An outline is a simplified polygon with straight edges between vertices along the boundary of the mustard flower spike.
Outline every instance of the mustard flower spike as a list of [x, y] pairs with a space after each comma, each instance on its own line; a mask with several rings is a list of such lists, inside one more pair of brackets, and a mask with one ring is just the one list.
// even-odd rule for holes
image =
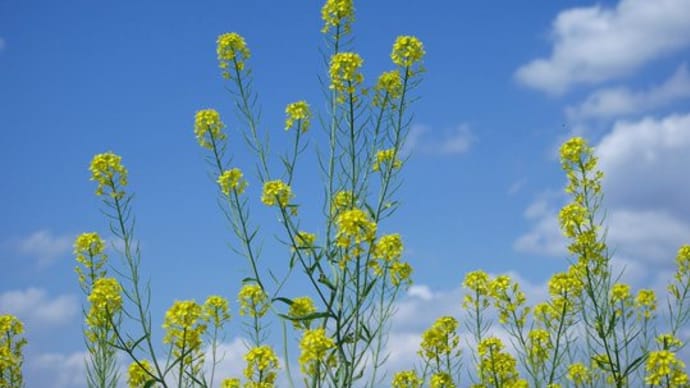
[[129, 365], [128, 370], [128, 377], [127, 381], [128, 387], [133, 388], [139, 388], [144, 387], [147, 381], [151, 380], [151, 376], [154, 370], [148, 360], [141, 360], [139, 363], [133, 362]]
[[210, 150], [213, 150], [215, 144], [227, 138], [223, 130], [226, 126], [221, 120], [220, 115], [215, 109], [205, 109], [196, 112], [195, 118], [194, 131], [198, 142], [201, 146]]
[[374, 95], [373, 106], [383, 108], [402, 95], [403, 87], [399, 71], [397, 70], [385, 72], [380, 75], [374, 88], [377, 93]]
[[351, 25], [354, 20], [354, 8], [352, 0], [327, 0], [321, 10], [321, 15], [324, 22], [324, 26], [322, 29], [322, 33], [327, 33], [332, 28], [336, 28], [340, 33], [344, 32], [348, 34], [351, 30]]
[[363, 64], [363, 60], [358, 54], [349, 52], [338, 53], [331, 57], [329, 70], [329, 74], [331, 81], [329, 88], [335, 91], [338, 103], [343, 103], [347, 94], [354, 100], [356, 100], [355, 92], [357, 87], [363, 82], [364, 78], [360, 70]]
[[393, 376], [392, 385], [393, 388], [421, 388], [423, 382], [421, 378], [417, 374], [414, 370], [408, 370], [404, 371], [398, 372]]
[[567, 376], [566, 374], [567, 379], [573, 382], [577, 386], [591, 383], [592, 377], [590, 372], [588, 368], [582, 363], [576, 363], [572, 364], [568, 367]]
[[270, 303], [267, 295], [259, 285], [255, 284], [246, 284], [241, 289], [238, 295], [238, 300], [240, 303], [240, 316], [248, 315], [254, 317], [260, 317], [264, 316], [270, 306]]
[[303, 335], [300, 344], [301, 353], [299, 357], [299, 361], [301, 370], [304, 374], [312, 376], [317, 372], [317, 368], [321, 365], [329, 367], [335, 366], [336, 359], [330, 351], [336, 346], [333, 339], [329, 338], [323, 328], [306, 330]]
[[646, 372], [645, 383], [649, 385], [658, 385], [670, 383], [666, 386], [681, 387], [688, 385], [688, 375], [684, 372], [685, 368], [685, 364], [680, 360], [676, 358], [676, 354], [667, 350], [650, 351], [646, 365]]
[[677, 254], [676, 261], [678, 268], [678, 274], [682, 275], [686, 275], [690, 274], [690, 245], [683, 245], [679, 250]]
[[241, 386], [241, 382], [239, 378], [227, 378], [221, 381], [221, 388], [240, 388]]
[[394, 64], [403, 67], [409, 67], [421, 61], [425, 53], [422, 42], [414, 36], [399, 36], [394, 43], [391, 58]]
[[244, 179], [242, 171], [238, 168], [232, 168], [232, 169], [224, 171], [219, 177], [217, 181], [220, 187], [221, 191], [224, 195], [229, 196], [231, 192], [241, 195], [245, 190], [248, 184]]
[[94, 156], [90, 164], [91, 180], [97, 182], [97, 186], [96, 195], [100, 196], [104, 194], [104, 190], [106, 187], [112, 190], [110, 196], [114, 199], [119, 199], [123, 198], [125, 194], [123, 190], [118, 190], [118, 187], [124, 187], [128, 183], [127, 178], [128, 172], [121, 162], [122, 160], [121, 156], [117, 155], [112, 152], [106, 152]]
[[293, 326], [298, 330], [309, 329], [311, 320], [305, 319], [298, 319], [306, 317], [316, 312], [316, 308], [312, 299], [308, 296], [304, 296], [293, 299], [288, 312], [288, 316], [292, 318], [297, 318], [298, 320], [294, 320], [292, 322]]
[[279, 368], [279, 360], [273, 349], [267, 345], [262, 345], [251, 349], [244, 357], [247, 365], [244, 371], [244, 375], [251, 382], [246, 386], [255, 387], [274, 387], [277, 376], [276, 370]]
[[285, 126], [285, 130], [290, 129], [296, 121], [302, 132], [307, 132], [310, 126], [312, 116], [309, 104], [305, 101], [299, 101], [294, 103], [288, 104], [285, 111], [287, 116]]
[[100, 327], [98, 328], [109, 327], [111, 318], [117, 314], [122, 309], [122, 296], [121, 298], [122, 289], [118, 281], [114, 278], [98, 278], [94, 284], [91, 293], [88, 297], [91, 307], [87, 317], [87, 323], [92, 328]]
[[376, 160], [373, 166], [373, 171], [380, 171], [382, 165], [386, 166], [390, 166], [391, 169], [399, 169], [402, 165], [402, 161], [396, 158], [396, 151], [393, 147], [389, 149], [381, 150], [377, 152], [376, 156]]
[[250, 56], [250, 52], [243, 37], [236, 33], [226, 33], [219, 36], [217, 40], [217, 53], [220, 69], [221, 67], [222, 75], [225, 79], [231, 79], [232, 75], [231, 71], [241, 72], [245, 66], [245, 62]]
[[230, 320], [229, 305], [228, 300], [220, 296], [214, 295], [207, 297], [207, 298], [203, 306], [203, 315], [205, 320], [213, 323], [215, 327], [220, 327], [224, 323]]
[[430, 387], [433, 388], [455, 388], [456, 386], [454, 382], [449, 374], [444, 372], [435, 373], [431, 376]]
[[261, 201], [268, 206], [274, 206], [277, 204], [281, 207], [287, 207], [293, 196], [290, 186], [281, 180], [272, 180], [264, 183], [263, 191]]

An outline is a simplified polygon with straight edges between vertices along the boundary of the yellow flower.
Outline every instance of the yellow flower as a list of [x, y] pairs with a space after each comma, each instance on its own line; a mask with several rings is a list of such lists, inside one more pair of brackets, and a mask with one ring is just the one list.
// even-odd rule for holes
[[549, 293], [550, 293], [552, 297], [559, 297], [575, 298], [581, 295], [583, 287], [582, 282], [573, 272], [569, 271], [554, 274], [548, 282]]
[[586, 154], [589, 147], [586, 141], [581, 137], [573, 137], [567, 141], [561, 146], [560, 151], [560, 157], [564, 164], [567, 162], [573, 164], [577, 164], [584, 154]]
[[391, 283], [396, 287], [401, 284], [405, 283], [409, 284], [411, 275], [413, 271], [412, 267], [409, 263], [401, 262], [394, 262], [391, 266], [390, 273]]
[[529, 352], [529, 358], [532, 363], [536, 365], [543, 365], [549, 356], [553, 345], [550, 339], [550, 334], [547, 330], [541, 329], [534, 329], [529, 332], [528, 336], [530, 345]]
[[377, 228], [376, 223], [371, 220], [367, 213], [360, 209], [356, 208], [344, 211], [337, 216], [336, 220], [336, 224], [338, 228], [338, 232], [336, 238], [336, 243], [339, 247], [344, 248], [350, 247], [354, 244], [359, 244], [364, 241], [370, 241], [374, 240]]
[[570, 203], [562, 208], [559, 214], [559, 219], [561, 228], [566, 237], [572, 238], [576, 236], [578, 232], [582, 229], [587, 216], [587, 211], [584, 207], [577, 203]]
[[299, 360], [301, 370], [304, 374], [313, 376], [318, 370], [316, 369], [324, 366], [332, 368], [335, 364], [335, 359], [331, 351], [335, 346], [335, 342], [327, 336], [323, 327], [318, 329], [308, 330], [305, 331], [301, 340], [300, 345], [301, 352]]
[[514, 323], [520, 327], [524, 326], [529, 312], [529, 307], [523, 307], [526, 302], [526, 295], [521, 291], [517, 282], [512, 281], [508, 275], [499, 275], [489, 283], [489, 294], [493, 300], [494, 307], [499, 311], [499, 323], [506, 324], [510, 318], [514, 318]]
[[435, 373], [431, 376], [430, 387], [433, 388], [455, 388], [456, 386], [451, 377], [448, 373], [440, 372], [439, 373]]
[[462, 306], [467, 309], [469, 306], [478, 307], [488, 307], [488, 297], [490, 289], [490, 280], [488, 274], [480, 270], [467, 273], [463, 282], [463, 287], [471, 291], [472, 292], [464, 295]]
[[99, 154], [94, 156], [90, 164], [91, 180], [97, 182], [97, 186], [96, 195], [103, 195], [105, 186], [112, 190], [110, 196], [114, 199], [120, 199], [125, 196], [125, 191], [118, 191], [118, 186], [126, 186], [128, 182], [127, 179], [127, 170], [121, 163], [122, 158], [111, 152]]
[[311, 113], [309, 104], [305, 101], [299, 101], [294, 103], [288, 104], [285, 111], [287, 115], [285, 126], [286, 130], [290, 129], [294, 124], [295, 121], [297, 121], [298, 125], [302, 132], [306, 132], [310, 128]]
[[246, 284], [241, 289], [238, 295], [238, 299], [240, 303], [240, 316], [248, 315], [254, 317], [262, 317], [267, 311], [270, 305], [268, 297], [259, 285], [255, 284]]
[[[300, 297], [293, 299], [288, 311], [288, 316], [292, 318], [302, 318], [310, 315], [316, 312], [316, 308], [313, 301], [310, 297], [306, 296], [304, 297]], [[304, 319], [298, 320], [300, 319], [292, 321], [294, 327], [299, 330], [304, 329], [308, 329], [310, 326], [311, 320]]]
[[193, 300], [188, 300], [184, 301], [175, 301], [166, 313], [163, 325], [165, 332], [163, 342], [167, 344], [173, 344], [173, 354], [176, 358], [184, 354], [188, 355], [182, 359], [183, 364], [190, 365], [194, 368], [203, 365], [202, 340], [202, 336], [206, 332], [207, 326], [203, 318], [204, 310], [202, 306], [198, 304]]
[[248, 386], [261, 387], [273, 387], [277, 376], [276, 370], [279, 368], [279, 361], [273, 349], [267, 345], [263, 345], [251, 349], [244, 357], [247, 365], [244, 371], [244, 375], [249, 381]]
[[241, 386], [241, 382], [239, 378], [225, 378], [221, 383], [221, 388], [240, 388]]
[[204, 303], [203, 308], [203, 315], [205, 320], [213, 323], [215, 327], [220, 327], [222, 324], [230, 319], [229, 309], [229, 305], [228, 300], [220, 296], [214, 295], [208, 297]]
[[503, 351], [504, 347], [503, 343], [496, 337], [488, 337], [480, 342], [478, 346], [478, 352], [480, 356], [479, 370], [482, 383], [492, 386], [499, 386], [521, 384], [518, 378], [518, 374], [516, 368], [517, 363], [514, 357]]
[[321, 11], [322, 18], [325, 24], [322, 30], [323, 33], [327, 33], [331, 27], [336, 28], [339, 33], [345, 32], [348, 33], [351, 31], [351, 25], [354, 20], [354, 8], [352, 0], [327, 0]]
[[641, 289], [635, 299], [635, 307], [639, 310], [640, 316], [646, 319], [650, 319], [652, 315], [656, 309], [656, 296], [654, 291], [650, 289]]
[[231, 70], [239, 72], [243, 70], [245, 65], [245, 61], [250, 58], [250, 52], [243, 37], [236, 33], [227, 33], [220, 35], [217, 39], [217, 54], [220, 68], [221, 68], [223, 77], [230, 80], [232, 77]]
[[458, 325], [457, 320], [450, 316], [444, 316], [437, 319], [433, 325], [423, 333], [421, 345], [420, 355], [428, 360], [433, 360], [439, 357], [458, 354], [459, 338], [456, 332]]
[[686, 275], [690, 273], [690, 245], [683, 245], [679, 250], [677, 254], [676, 261], [678, 268], [678, 274]]
[[[78, 266], [74, 269], [78, 275], [80, 284], [88, 294], [93, 283], [98, 278], [105, 276], [106, 272], [104, 268], [108, 256], [104, 253], [105, 247], [105, 243], [96, 232], [90, 233], [83, 233], [76, 238], [74, 245], [74, 253], [76, 257], [76, 261], [80, 264], [84, 266], [84, 269]], [[87, 273], [89, 277], [89, 282], [87, 285]]]
[[421, 61], [425, 53], [422, 42], [413, 36], [398, 36], [393, 46], [393, 50], [391, 56], [392, 61], [397, 65], [403, 67], [409, 67]]
[[331, 80], [330, 88], [337, 92], [337, 100], [341, 103], [345, 101], [345, 95], [349, 94], [354, 101], [356, 97], [352, 95], [355, 93], [356, 87], [362, 83], [364, 79], [360, 69], [363, 64], [363, 60], [358, 54], [349, 52], [337, 53], [331, 58], [330, 63], [329, 73]]
[[212, 150], [216, 147], [217, 142], [226, 139], [226, 135], [223, 131], [225, 125], [221, 120], [219, 113], [213, 109], [205, 109], [196, 112], [194, 128], [195, 135], [199, 144], [203, 147]]
[[344, 210], [350, 209], [353, 207], [354, 199], [353, 195], [351, 191], [338, 191], [333, 197], [331, 209], [332, 213], [337, 214]]
[[88, 300], [91, 304], [90, 312], [87, 316], [87, 323], [92, 328], [100, 327], [101, 328], [110, 327], [110, 320], [122, 309], [122, 300], [121, 295], [122, 289], [116, 278], [98, 278], [94, 284], [91, 293], [88, 297]]
[[281, 207], [286, 207], [293, 196], [290, 186], [285, 183], [281, 180], [272, 180], [264, 183], [263, 192], [261, 200], [266, 206], [273, 206], [277, 203]]
[[394, 233], [396, 234], [392, 234], [381, 236], [376, 243], [373, 250], [373, 257], [378, 258], [384, 259], [386, 261], [392, 261], [397, 260], [401, 257], [403, 250], [403, 245], [400, 234]]
[[243, 178], [242, 171], [238, 168], [232, 168], [232, 169], [224, 171], [219, 177], [217, 181], [220, 187], [222, 192], [227, 196], [229, 196], [231, 191], [236, 192], [239, 196], [243, 193], [247, 186], [247, 182]]
[[577, 386], [591, 383], [592, 376], [588, 368], [582, 363], [575, 363], [568, 366], [567, 378], [571, 381]]
[[392, 382], [392, 388], [421, 388], [423, 382], [414, 370], [407, 370], [405, 371], [397, 372], [394, 376]]
[[673, 335], [669, 333], [665, 333], [657, 336], [656, 340], [659, 344], [663, 350], [678, 350], [683, 347], [683, 342], [679, 339]]
[[392, 71], [384, 72], [379, 77], [375, 89], [376, 93], [374, 96], [373, 104], [374, 106], [383, 108], [392, 101], [400, 97], [403, 91], [403, 87], [399, 70], [394, 70]]
[[24, 333], [24, 328], [22, 323], [18, 318], [13, 315], [6, 314], [0, 316], [0, 387], [23, 387], [23, 381], [22, 369], [23, 361], [23, 356], [22, 349], [27, 343], [26, 339], [20, 336]]
[[128, 368], [128, 378], [127, 383], [130, 388], [140, 388], [144, 387], [146, 382], [152, 379], [153, 369], [149, 362], [146, 360], [142, 360], [138, 363], [133, 361]]
[[396, 152], [394, 148], [389, 148], [391, 149], [379, 150], [376, 155], [376, 160], [373, 166], [373, 171], [380, 171], [381, 165], [388, 166], [390, 165], [392, 169], [396, 169], [400, 168], [402, 164], [401, 160], [397, 159], [395, 156]]
[[685, 364], [676, 358], [676, 354], [667, 350], [650, 351], [646, 365], [646, 372], [645, 383], [649, 385], [665, 385], [669, 382], [668, 386], [677, 387], [685, 386], [688, 382], [688, 375], [684, 372], [685, 368]]
[[316, 239], [316, 234], [310, 233], [304, 231], [300, 231], [295, 235], [296, 249], [308, 249], [314, 247]]

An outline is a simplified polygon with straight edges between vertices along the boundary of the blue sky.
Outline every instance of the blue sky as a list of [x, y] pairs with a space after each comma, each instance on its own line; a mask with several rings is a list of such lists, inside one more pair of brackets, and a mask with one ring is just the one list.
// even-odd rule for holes
[[[562, 193], [565, 180], [554, 153], [561, 141], [575, 134], [587, 137], [596, 148], [605, 174], [610, 242], [616, 249], [615, 266], [627, 268], [624, 277], [636, 287], [663, 288], [679, 245], [690, 242], [690, 183], [686, 174], [690, 163], [690, 0], [624, 0], [593, 3], [582, 1], [485, 2], [476, 5], [444, 0], [422, 7], [390, 0], [372, 2], [356, 2], [355, 48], [364, 58], [365, 82], [372, 83], [380, 72], [390, 69], [389, 51], [396, 36], [409, 33], [424, 41], [426, 74], [419, 90], [408, 146], [413, 153], [403, 172], [402, 207], [385, 229], [402, 233], [416, 285], [402, 302], [392, 341], [400, 349], [414, 348], [413, 339], [441, 313], [459, 314], [459, 284], [467, 271], [482, 268], [492, 273], [514, 273], [536, 299], [550, 274], [566, 267], [567, 257], [555, 216], [567, 199]], [[83, 386], [73, 378], [81, 372], [80, 306], [82, 299], [73, 270], [72, 243], [77, 234], [90, 230], [108, 234], [87, 168], [93, 154], [111, 150], [121, 155], [129, 171], [145, 270], [154, 288], [153, 314], [160, 318], [173, 299], [203, 298], [216, 292], [234, 300], [247, 264], [226, 247], [233, 237], [216, 204], [216, 193], [192, 131], [194, 111], [211, 106], [219, 110], [227, 122], [236, 163], [250, 172], [254, 162], [233, 126], [237, 123], [217, 66], [214, 43], [218, 34], [234, 31], [243, 35], [252, 51], [251, 65], [263, 114], [261, 123], [280, 145], [286, 103], [306, 98], [317, 111], [325, 112], [317, 76], [324, 73], [318, 49], [323, 46], [319, 2], [207, 1], [201, 6], [187, 2], [2, 1], [0, 7], [0, 163], [5, 166], [0, 187], [0, 313], [13, 312], [28, 323], [27, 370], [30, 387], [49, 381], [63, 387]], [[264, 235], [268, 266], [283, 263], [270, 231]], [[317, 174], [304, 174], [302, 197], [319, 194]], [[255, 203], [256, 224], [274, 224], [275, 216]], [[228, 346], [238, 343], [239, 326], [232, 326]], [[409, 354], [393, 358], [402, 365], [411, 359]], [[428, 314], [406, 314], [428, 308]]]

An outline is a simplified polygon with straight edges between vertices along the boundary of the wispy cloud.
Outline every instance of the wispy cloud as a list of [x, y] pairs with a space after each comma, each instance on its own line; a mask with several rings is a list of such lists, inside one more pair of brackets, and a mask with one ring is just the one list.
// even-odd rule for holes
[[528, 86], [552, 94], [561, 94], [578, 84], [593, 84], [625, 76], [655, 59], [690, 45], [690, 0], [660, 0], [652, 2], [645, 0], [621, 0], [614, 9], [600, 5], [568, 9], [559, 13], [553, 23], [551, 33], [553, 41], [552, 51], [549, 57], [536, 59], [519, 68], [515, 75], [518, 81]]
[[44, 289], [34, 288], [29, 288], [25, 290], [11, 290], [0, 294], [0, 311], [10, 313], [16, 315], [30, 326], [39, 329], [45, 326], [63, 325], [72, 322], [79, 310], [79, 306], [76, 295], [66, 294], [51, 296]]
[[57, 259], [71, 251], [74, 238], [72, 235], [56, 235], [47, 230], [40, 230], [19, 240], [16, 244], [16, 248], [17, 252], [23, 255], [29, 256], [35, 259], [40, 267], [45, 267], [50, 265]]
[[626, 87], [607, 88], [598, 90], [592, 93], [579, 105], [566, 108], [566, 113], [570, 119], [610, 118], [626, 116], [632, 114], [640, 114], [664, 106], [677, 100], [690, 97], [690, 75], [685, 63], [676, 70], [674, 74], [663, 83], [642, 91], [633, 91]]
[[429, 127], [421, 125], [416, 125], [412, 127], [405, 143], [402, 153], [407, 155], [411, 152], [436, 155], [454, 155], [466, 153], [476, 141], [476, 137], [472, 132], [468, 124], [461, 124], [454, 128], [442, 131], [438, 133]]

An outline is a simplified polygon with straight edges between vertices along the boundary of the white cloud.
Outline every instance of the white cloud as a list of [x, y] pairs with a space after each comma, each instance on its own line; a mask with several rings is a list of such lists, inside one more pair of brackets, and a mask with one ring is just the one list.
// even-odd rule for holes
[[55, 235], [51, 232], [46, 230], [40, 230], [18, 241], [16, 248], [18, 252], [24, 255], [30, 256], [36, 259], [39, 266], [44, 267], [51, 264], [54, 260], [71, 251], [74, 239], [73, 235]]
[[419, 299], [427, 301], [433, 299], [433, 293], [429, 287], [424, 285], [411, 285], [407, 292], [408, 296], [413, 297], [419, 298]]
[[468, 124], [461, 124], [454, 128], [444, 131], [438, 136], [428, 127], [421, 125], [416, 125], [412, 127], [408, 135], [402, 151], [403, 155], [408, 155], [412, 151], [425, 154], [442, 155], [454, 155], [466, 153], [476, 140]]
[[593, 84], [627, 75], [649, 62], [690, 45], [690, 0], [621, 0], [614, 9], [599, 5], [569, 9], [559, 13], [553, 23], [551, 32], [553, 45], [550, 57], [536, 59], [518, 69], [515, 75], [522, 84], [553, 94], [560, 94], [577, 84]]
[[82, 351], [68, 354], [52, 353], [42, 354], [31, 358], [27, 358], [27, 368], [26, 380], [27, 386], [41, 387], [68, 388], [81, 388], [86, 387], [86, 367], [87, 353]]
[[624, 87], [609, 88], [598, 90], [588, 96], [580, 105], [568, 107], [565, 113], [572, 119], [609, 118], [642, 113], [661, 107], [676, 100], [690, 97], [690, 77], [686, 63], [677, 69], [673, 75], [662, 84], [651, 88], [645, 91], [632, 91], [628, 88]]
[[7, 312], [16, 315], [28, 325], [36, 329], [39, 329], [47, 325], [63, 325], [72, 321], [79, 311], [79, 305], [76, 296], [65, 294], [52, 297], [47, 294], [45, 290], [36, 288], [29, 288], [25, 290], [18, 290], [8, 291], [0, 294], [0, 311]]

